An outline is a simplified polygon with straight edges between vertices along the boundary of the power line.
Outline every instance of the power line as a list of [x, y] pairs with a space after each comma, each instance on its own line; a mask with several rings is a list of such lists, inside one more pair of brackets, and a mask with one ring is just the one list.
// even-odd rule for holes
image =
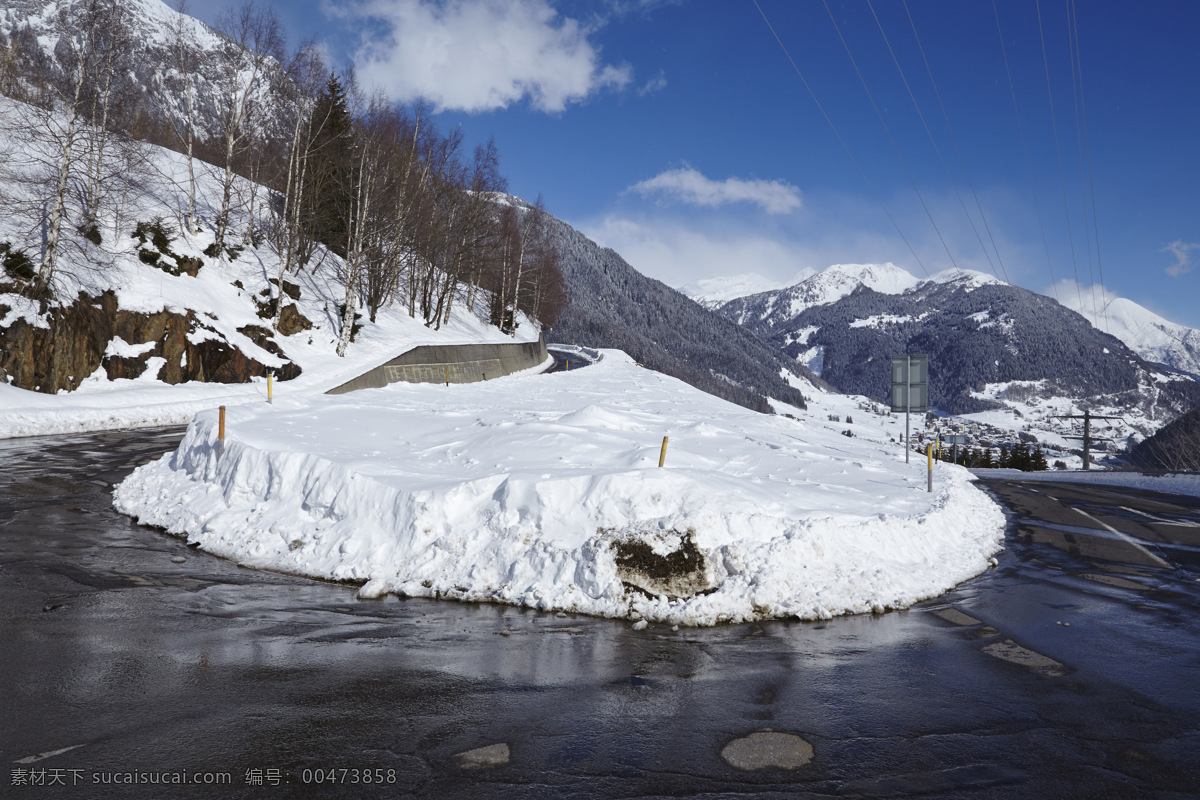
[[999, 278], [1000, 276], [970, 214], [929, 127], [909, 84], [902, 68], [870, 0], [867, 0], [867, 4], [877, 24], [878, 28], [919, 117], [941, 165], [952, 188], [976, 237], [993, 273]]
[[829, 6], [827, 0], [822, 0], [823, 4], [832, 23], [837, 33], [874, 110], [924, 210], [955, 269], [959, 268], [949, 248], [923, 198], [890, 130], [885, 121], [872, 95]]
[[[1088, 132], [1086, 105], [1086, 99], [1083, 87], [1083, 77], [1081, 53], [1079, 45], [1077, 16], [1075, 16], [1075, 52], [1078, 63], [1078, 70], [1084, 137], [1084, 147], [1086, 154], [1092, 208], [1093, 230], [1096, 241], [1096, 256], [1101, 285], [1103, 288], [1104, 282], [1099, 234], [1099, 225], [1096, 211], [1094, 181], [1090, 151], [1090, 138]], [[1107, 331], [1109, 327], [1108, 314], [1109, 301], [1104, 303], [1105, 326]], [[1074, 0], [1071, 0], [1072, 15], [1075, 15]]]
[[1004, 274], [1004, 281], [1010, 282], [1007, 272], [972, 180], [952, 125], [932, 71], [906, 0], [902, 0], [911, 27], [929, 77], [962, 168], [996, 257]]
[[1010, 66], [998, 13], [997, 0], [993, 0], [993, 9], [1013, 105], [1014, 113], [1017, 125], [1029, 182], [1044, 247], [1049, 272], [1051, 279], [1051, 288], [1058, 301], [1057, 282], [1055, 278], [1044, 225], [1033, 177], [1026, 140], [1024, 135]]
[[1077, 86], [1076, 28], [1076, 23], [1072, 1], [1065, 0], [1068, 26], [1068, 46], [1070, 61], [1072, 83], [1073, 105], [1077, 138], [1077, 146], [1081, 187], [1081, 198], [1085, 227], [1085, 238], [1091, 295], [1093, 302], [1093, 313], [1098, 316], [1100, 312], [1096, 299], [1096, 287], [1095, 278], [1092, 268], [1091, 233], [1087, 210], [1087, 189], [1086, 174], [1084, 170], [1084, 158], [1080, 114], [1080, 93]]
[[1060, 176], [1070, 249], [1080, 307], [1083, 307], [1082, 295], [1073, 239], [1065, 179], [1057, 130], [1056, 117], [1047, 58], [1044, 33], [1040, 8], [1040, 0], [1035, 0], [1042, 53], [1047, 85], [1047, 88], [1057, 160]]
[[931, 277], [929, 272], [889, 211], [845, 140], [820, 102], [786, 47], [770, 22], [757, 0], [752, 0], [768, 28], [824, 118], [856, 168], [864, 180], [883, 211], [927, 277]]

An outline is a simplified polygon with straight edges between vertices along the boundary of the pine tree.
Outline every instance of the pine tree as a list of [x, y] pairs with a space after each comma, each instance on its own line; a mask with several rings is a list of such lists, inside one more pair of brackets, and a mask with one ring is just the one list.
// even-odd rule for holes
[[305, 215], [308, 235], [342, 257], [346, 256], [348, 225], [352, 207], [353, 121], [349, 111], [347, 93], [336, 73], [331, 72], [324, 88], [318, 96], [313, 112], [311, 140], [308, 150], [313, 156], [305, 177], [303, 195], [306, 199], [307, 211]]
[[1011, 465], [1009, 452], [1006, 445], [1002, 444], [1000, 448], [1000, 452], [997, 466], [1002, 469], [1006, 468], [1010, 468]]
[[1035, 450], [1031, 458], [1031, 470], [1036, 471], [1044, 471], [1049, 469], [1049, 466], [1042, 449], [1039, 445]]

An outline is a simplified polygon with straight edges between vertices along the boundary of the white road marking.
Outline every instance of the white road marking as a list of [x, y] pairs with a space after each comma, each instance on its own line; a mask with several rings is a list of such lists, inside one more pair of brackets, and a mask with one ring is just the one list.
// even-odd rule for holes
[[954, 607], [934, 611], [933, 614], [953, 624], [960, 626], [969, 626], [981, 624], [981, 620], [973, 617], [955, 608]]
[[83, 744], [66, 747], [56, 750], [46, 752], [18, 759], [13, 763], [24, 764], [32, 763], [65, 753], [83, 746]]
[[1077, 508], [1047, 494], [1046, 496], [1058, 502], [1068, 508], [1091, 520], [1105, 529], [1119, 536], [1123, 540], [1150, 558], [1153, 563], [1165, 568], [1174, 569], [1174, 566], [1149, 550], [1130, 536], [1107, 524], [1081, 509]]
[[1188, 522], [1170, 520], [1164, 519], [1148, 513], [1132, 508], [1122, 506], [1121, 509], [1147, 518], [1158, 524], [1173, 526], [1185, 527], [1200, 528], [1200, 524]]
[[1066, 673], [1066, 668], [1062, 663], [1044, 655], [1020, 646], [1010, 639], [1002, 642], [993, 643], [981, 648], [981, 652], [993, 657], [1019, 665], [1049, 677], [1060, 677]]

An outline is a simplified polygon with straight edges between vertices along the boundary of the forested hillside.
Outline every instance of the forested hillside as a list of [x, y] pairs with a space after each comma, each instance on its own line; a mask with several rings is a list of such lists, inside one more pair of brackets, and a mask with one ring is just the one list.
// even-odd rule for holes
[[552, 218], [548, 233], [560, 256], [561, 269], [569, 291], [569, 302], [547, 335], [550, 341], [571, 342], [622, 349], [643, 365], [681, 379], [698, 388], [757, 411], [770, 412], [768, 397], [803, 408], [803, 395], [782, 376], [787, 374], [818, 382], [809, 370], [792, 362], [736, 324], [703, 307], [663, 283], [641, 275], [613, 250], [601, 247], [565, 223]]
[[1140, 469], [1200, 472], [1200, 405], [1197, 405], [1133, 448], [1128, 460]]

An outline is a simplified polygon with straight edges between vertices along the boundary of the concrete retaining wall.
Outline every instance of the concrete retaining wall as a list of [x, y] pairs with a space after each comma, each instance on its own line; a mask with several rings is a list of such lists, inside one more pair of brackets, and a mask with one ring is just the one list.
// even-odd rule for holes
[[547, 354], [544, 338], [540, 334], [537, 342], [517, 343], [419, 346], [325, 393], [338, 394], [369, 388], [379, 388], [395, 382], [468, 383], [492, 379], [537, 366], [545, 361]]

